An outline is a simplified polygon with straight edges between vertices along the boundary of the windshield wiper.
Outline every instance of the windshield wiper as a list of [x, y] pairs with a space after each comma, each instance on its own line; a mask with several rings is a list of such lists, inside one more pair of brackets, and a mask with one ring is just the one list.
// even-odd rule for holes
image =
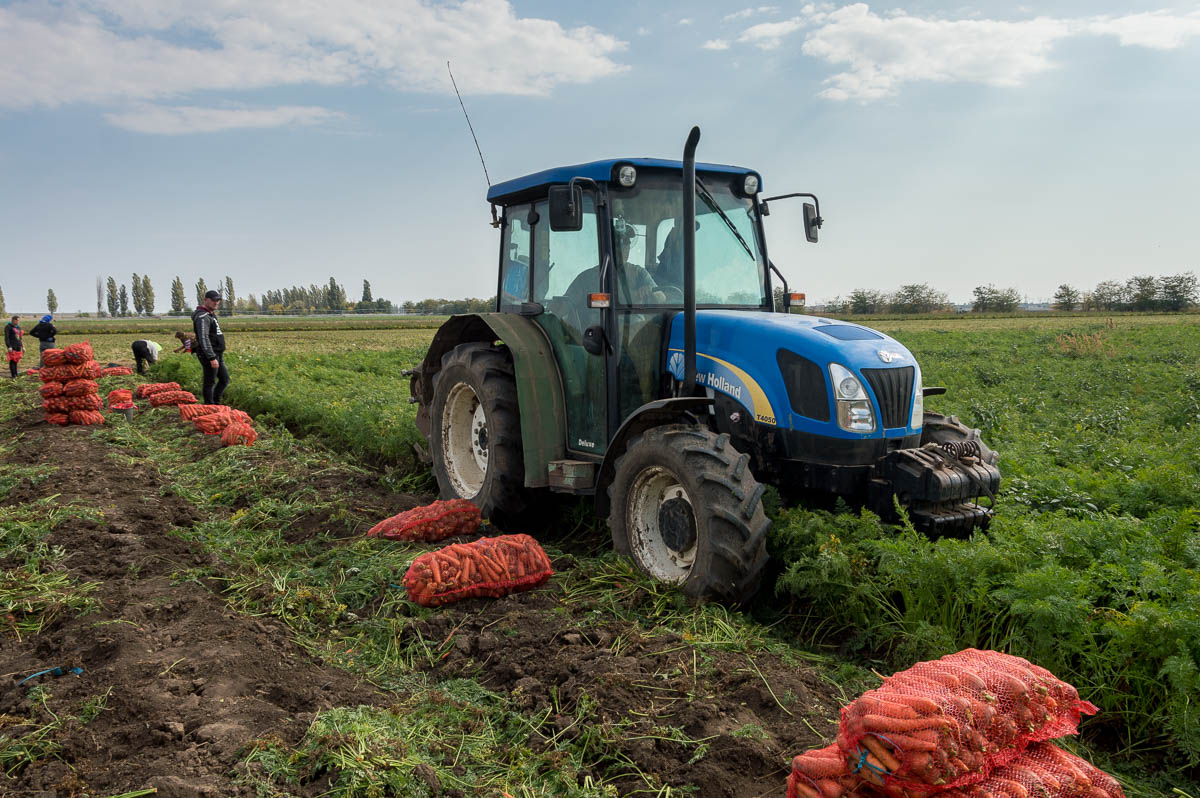
[[696, 181], [696, 186], [701, 196], [710, 207], [719, 214], [719, 215], [750, 257], [754, 260], [754, 255], [751, 249], [743, 237], [738, 231], [733, 223], [721, 208], [717, 204], [711, 194], [701, 180], [697, 174]]

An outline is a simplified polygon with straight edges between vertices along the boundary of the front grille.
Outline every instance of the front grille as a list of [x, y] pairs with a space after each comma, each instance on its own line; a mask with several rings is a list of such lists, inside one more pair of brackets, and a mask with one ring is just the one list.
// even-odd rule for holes
[[862, 371], [875, 395], [881, 412], [884, 428], [907, 427], [910, 415], [914, 377], [914, 368], [910, 366], [896, 368], [876, 369], [863, 368]]

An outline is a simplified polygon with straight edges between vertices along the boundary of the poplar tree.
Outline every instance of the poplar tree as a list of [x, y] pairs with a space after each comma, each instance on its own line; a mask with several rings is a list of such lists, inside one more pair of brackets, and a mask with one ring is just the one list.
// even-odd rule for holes
[[204, 296], [208, 289], [203, 278], [197, 280], [195, 285], [197, 301], [197, 305], [203, 304]]
[[186, 301], [185, 289], [179, 276], [176, 276], [172, 282], [171, 293], [171, 310], [175, 313], [183, 313]]
[[49, 288], [47, 298], [47, 308], [50, 314], [54, 314], [58, 308], [58, 303], [54, 290]]
[[144, 310], [147, 315], [152, 315], [154, 311], [155, 295], [148, 275], [142, 275], [142, 298]]
[[120, 314], [123, 318], [129, 316], [129, 296], [125, 285], [121, 284], [119, 292], [119, 298]]
[[140, 316], [143, 312], [142, 289], [141, 278], [136, 272], [132, 274], [131, 291], [132, 299], [135, 315]]
[[225, 307], [225, 311], [226, 315], [233, 315], [235, 308], [235, 301], [234, 286], [231, 277], [226, 276], [224, 280], [224, 291], [225, 295], [222, 303]]
[[107, 306], [109, 317], [117, 317], [119, 304], [117, 284], [113, 277], [109, 276], [106, 283], [107, 293]]

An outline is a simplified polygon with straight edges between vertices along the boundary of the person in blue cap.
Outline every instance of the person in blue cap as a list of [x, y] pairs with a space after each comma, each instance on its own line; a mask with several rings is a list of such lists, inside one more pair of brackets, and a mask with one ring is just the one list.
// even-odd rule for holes
[[55, 338], [57, 331], [55, 327], [52, 323], [53, 318], [51, 314], [46, 314], [41, 319], [29, 332], [30, 335], [39, 339], [40, 343], [39, 348], [39, 369], [43, 367], [42, 359], [44, 351], [56, 347]]

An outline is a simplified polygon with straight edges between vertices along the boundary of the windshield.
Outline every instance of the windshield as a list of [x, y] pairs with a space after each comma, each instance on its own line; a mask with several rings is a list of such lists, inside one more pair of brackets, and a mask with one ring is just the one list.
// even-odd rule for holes
[[[636, 186], [629, 190], [615, 190], [610, 194], [618, 269], [618, 299], [621, 304], [683, 306], [683, 243], [679, 223], [683, 214], [680, 172], [639, 173]], [[696, 213], [696, 300], [698, 305], [759, 306], [765, 304], [765, 275], [759, 243], [757, 218], [752, 199], [735, 195], [729, 175], [700, 175], [703, 185], [697, 188]]]

